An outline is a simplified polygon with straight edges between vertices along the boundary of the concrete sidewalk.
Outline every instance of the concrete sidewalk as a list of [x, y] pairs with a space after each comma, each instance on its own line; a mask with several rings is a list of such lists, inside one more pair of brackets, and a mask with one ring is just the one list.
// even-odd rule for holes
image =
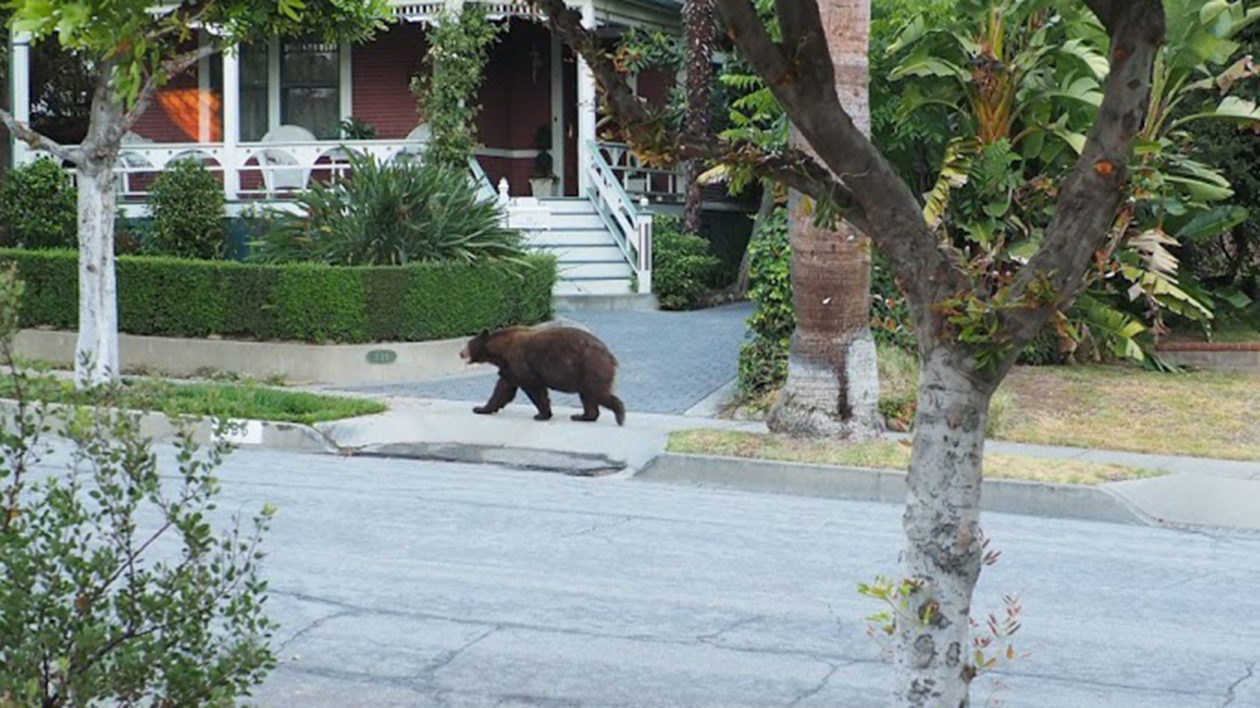
[[[385, 399], [391, 410], [380, 415], [317, 425], [319, 431], [349, 454], [495, 463], [583, 475], [635, 476], [664, 453], [670, 431], [708, 427], [764, 433], [765, 424], [690, 416], [629, 412], [625, 427], [618, 427], [607, 413], [596, 423], [578, 423], [568, 419], [578, 408], [556, 407], [552, 421], [534, 422], [532, 405], [512, 405], [492, 416], [473, 415], [469, 402], [396, 397]], [[1167, 476], [1101, 485], [1099, 496], [1116, 498], [1117, 512], [1162, 525], [1260, 530], [1260, 462], [1244, 462], [1022, 444], [990, 441], [987, 451], [1045, 459], [1076, 459], [1169, 471]], [[819, 475], [829, 476], [827, 468], [776, 462], [718, 459], [729, 487], [756, 480], [748, 487], [766, 491], [765, 475], [774, 476], [773, 491], [805, 495], [837, 496], [817, 491]], [[1016, 487], [1017, 497], [1041, 496], [1023, 512], [1009, 505], [1010, 489], [989, 496], [1007, 498], [1001, 510], [1046, 515], [1058, 504], [1065, 516], [1100, 517], [1075, 508], [1083, 503], [1079, 488], [988, 480], [985, 488]], [[713, 475], [692, 478], [671, 476], [672, 481], [712, 484]], [[885, 489], [879, 498], [892, 502], [902, 497]], [[897, 473], [857, 470], [859, 474], [889, 476]]]

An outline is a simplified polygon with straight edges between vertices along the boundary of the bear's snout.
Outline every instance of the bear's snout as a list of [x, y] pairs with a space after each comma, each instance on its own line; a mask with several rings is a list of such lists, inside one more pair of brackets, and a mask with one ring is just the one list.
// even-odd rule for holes
[[467, 361], [470, 359], [470, 355], [469, 348], [466, 346], [461, 349], [459, 353], [460, 359]]

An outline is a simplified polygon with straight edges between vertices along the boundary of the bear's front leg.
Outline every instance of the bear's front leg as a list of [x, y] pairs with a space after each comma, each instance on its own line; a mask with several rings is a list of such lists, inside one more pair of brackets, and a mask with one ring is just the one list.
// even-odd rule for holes
[[544, 421], [551, 419], [552, 413], [550, 406], [549, 395], [546, 387], [541, 385], [536, 385], [523, 388], [526, 394], [537, 408], [538, 412], [534, 417], [535, 420]]
[[501, 374], [490, 399], [485, 406], [475, 407], [472, 411], [477, 414], [494, 414], [514, 399], [518, 388], [515, 382]]

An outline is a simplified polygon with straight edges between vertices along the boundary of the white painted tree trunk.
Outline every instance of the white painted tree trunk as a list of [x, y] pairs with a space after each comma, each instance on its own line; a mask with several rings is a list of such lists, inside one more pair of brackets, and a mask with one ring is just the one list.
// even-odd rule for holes
[[923, 583], [910, 597], [910, 618], [899, 618], [896, 639], [896, 705], [906, 708], [968, 707], [971, 677], [970, 604], [982, 560], [978, 521], [984, 438], [991, 390], [962, 373], [971, 369], [964, 355], [943, 345], [932, 349], [922, 361], [906, 511], [902, 520], [908, 542], [903, 557], [904, 577]]
[[75, 380], [80, 387], [107, 382], [119, 376], [117, 309], [114, 243], [116, 196], [112, 165], [94, 162], [81, 165], [78, 172], [77, 210], [79, 245], [79, 323], [76, 355]]

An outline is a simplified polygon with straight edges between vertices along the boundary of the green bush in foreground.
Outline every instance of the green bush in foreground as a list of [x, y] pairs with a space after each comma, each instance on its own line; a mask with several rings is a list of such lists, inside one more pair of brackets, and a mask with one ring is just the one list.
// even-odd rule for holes
[[[555, 257], [531, 254], [518, 260], [471, 263], [421, 263], [395, 267], [337, 267], [313, 264], [267, 265], [157, 257], [124, 256], [117, 259], [119, 327], [123, 333], [196, 338], [212, 335], [257, 339], [321, 342], [422, 341], [468, 335], [485, 328], [541, 322], [551, 315], [551, 295], [556, 273]], [[20, 306], [23, 325], [73, 329], [77, 322], [77, 255], [71, 251], [0, 250], [0, 262], [15, 261], [27, 289]]]
[[74, 187], [68, 174], [57, 162], [49, 158], [40, 158], [31, 163], [16, 167], [9, 172], [0, 188], [0, 224], [3, 232], [0, 236], [0, 245], [37, 249], [50, 248], [75, 248], [77, 244], [77, 199]]
[[[231, 705], [265, 677], [276, 661], [268, 643], [275, 625], [263, 614], [267, 585], [260, 575], [260, 540], [275, 510], [265, 506], [244, 532], [237, 518], [218, 530], [214, 501], [220, 487], [214, 474], [228, 448], [221, 442], [201, 451], [186, 432], [177, 444], [178, 476], [165, 482], [149, 439], [140, 436], [138, 417], [107, 408], [70, 406], [49, 412], [11, 357], [11, 339], [17, 326], [18, 289], [11, 270], [0, 271], [0, 364], [8, 369], [17, 401], [0, 432], [0, 706], [169, 705]], [[64, 469], [56, 471], [43, 435], [52, 429], [70, 440], [74, 452]], [[89, 392], [92, 402], [108, 402], [109, 390]]]

